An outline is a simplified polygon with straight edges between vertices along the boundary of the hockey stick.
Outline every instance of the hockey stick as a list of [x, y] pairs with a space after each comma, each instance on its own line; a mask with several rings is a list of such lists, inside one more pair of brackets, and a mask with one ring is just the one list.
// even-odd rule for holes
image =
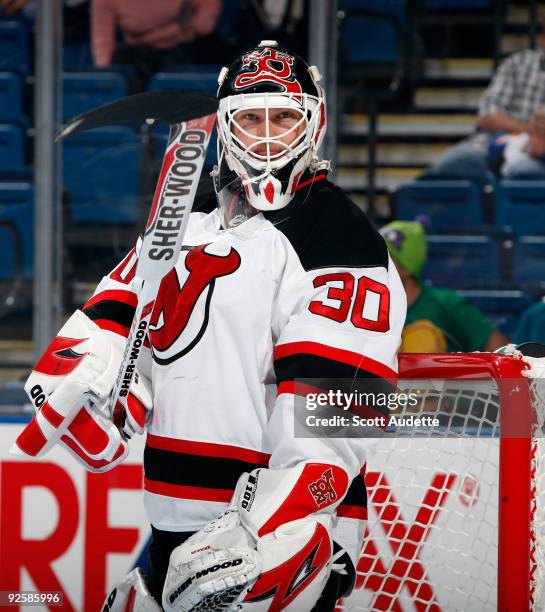
[[126, 399], [147, 332], [154, 304], [162, 279], [175, 264], [182, 246], [182, 242], [195, 196], [209, 141], [215, 122], [215, 114], [172, 126], [171, 133], [149, 216], [135, 274], [143, 283], [117, 380], [111, 396], [110, 406], [114, 422], [121, 429]]
[[[110, 409], [114, 422], [120, 427], [130, 384], [135, 370], [161, 280], [176, 263], [203, 166], [207, 148], [215, 122], [216, 100], [207, 96], [177, 92], [151, 92], [154, 94], [141, 94], [122, 99], [79, 116], [64, 126], [56, 137], [57, 141], [71, 134], [98, 127], [119, 123], [142, 121], [146, 119], [160, 120], [171, 124], [170, 136], [145, 231], [135, 275], [143, 284], [115, 385], [111, 396]], [[63, 436], [80, 410], [80, 406], [57, 416], [53, 426], [41, 427], [38, 421], [39, 411], [20, 436], [26, 433], [33, 441], [33, 456], [43, 455]], [[111, 460], [117, 448], [115, 441], [111, 439], [106, 448], [95, 456], [93, 460]], [[19, 453], [15, 443], [14, 452]]]
[[[218, 105], [218, 100], [204, 94], [177, 92], [148, 92], [124, 98], [74, 118], [63, 127], [57, 136], [58, 140], [75, 133], [107, 125], [152, 119], [171, 124], [170, 135], [147, 223], [134, 277], [143, 282], [121, 364], [110, 402], [110, 410], [114, 423], [121, 429], [126, 407], [126, 400], [137, 365], [161, 281], [176, 262], [190, 215], [211, 134], [215, 123], [215, 111]], [[111, 459], [116, 449], [112, 444], [98, 458]]]
[[151, 119], [172, 125], [214, 113], [218, 107], [218, 100], [205, 94], [191, 92], [173, 91], [158, 91], [154, 92], [146, 92], [125, 97], [77, 116], [68, 121], [56, 135], [55, 143], [70, 135], [91, 129], [123, 123], [141, 123], [147, 119]]
[[[122, 361], [110, 401], [110, 411], [115, 424], [121, 429], [126, 406], [126, 400], [137, 365], [161, 281], [176, 262], [190, 215], [211, 134], [215, 123], [215, 113], [218, 103], [216, 99], [203, 94], [176, 92], [148, 92], [127, 97], [74, 118], [63, 127], [57, 136], [57, 140], [78, 132], [107, 125], [153, 119], [171, 124], [170, 135], [147, 223], [134, 277], [143, 283], [127, 340]], [[116, 448], [110, 445], [98, 458], [111, 459]]]

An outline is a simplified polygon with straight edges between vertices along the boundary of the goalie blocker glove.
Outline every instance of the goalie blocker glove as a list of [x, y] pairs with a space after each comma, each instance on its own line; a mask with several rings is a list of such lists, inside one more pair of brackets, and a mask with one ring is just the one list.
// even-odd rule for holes
[[34, 368], [25, 385], [25, 389], [37, 412], [18, 437], [10, 452], [18, 454], [24, 453], [31, 456], [42, 456], [57, 442], [64, 447], [87, 469], [94, 472], [102, 472], [111, 469], [121, 462], [128, 454], [127, 439], [135, 433], [142, 433], [152, 406], [150, 385], [143, 376], [136, 376], [131, 387], [126, 413], [120, 415], [119, 427], [113, 423], [108, 410], [108, 402], [118, 371], [122, 355], [120, 347], [102, 330], [81, 311], [76, 311], [70, 318], [50, 344]]
[[163, 593], [164, 610], [183, 612], [202, 610], [290, 610], [294, 612], [313, 610], [324, 588], [333, 565], [333, 545], [331, 535], [334, 508], [342, 501], [348, 486], [348, 477], [344, 469], [330, 464], [302, 463], [292, 468], [280, 469], [260, 469], [241, 475], [229, 510], [173, 551]]

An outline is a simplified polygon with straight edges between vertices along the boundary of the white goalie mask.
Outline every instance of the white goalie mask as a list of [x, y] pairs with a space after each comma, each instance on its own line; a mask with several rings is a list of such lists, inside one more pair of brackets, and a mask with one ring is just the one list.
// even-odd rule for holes
[[278, 48], [276, 41], [263, 41], [257, 48], [245, 54], [228, 68], [223, 68], [219, 76], [218, 145], [218, 167], [215, 171], [217, 192], [222, 188], [221, 174], [227, 174], [225, 165], [240, 178], [249, 204], [259, 211], [273, 211], [285, 207], [293, 197], [303, 173], [307, 170], [327, 166], [326, 162], [319, 161], [317, 152], [326, 130], [325, 98], [319, 83], [320, 75], [316, 67], [310, 67], [300, 58]]

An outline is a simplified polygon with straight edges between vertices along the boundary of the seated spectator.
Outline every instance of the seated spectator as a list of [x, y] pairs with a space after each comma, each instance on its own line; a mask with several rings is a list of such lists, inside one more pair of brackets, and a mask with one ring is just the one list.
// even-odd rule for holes
[[310, 10], [310, 0], [246, 0], [240, 4], [242, 8], [238, 21], [237, 36], [241, 51], [245, 51], [252, 44], [255, 39], [266, 39], [279, 40], [282, 47], [288, 48], [294, 52], [303, 56], [307, 55], [308, 35], [308, 17]]
[[[147, 79], [157, 72], [171, 66], [188, 64], [196, 60], [200, 63], [205, 63], [214, 55], [214, 62], [218, 62], [218, 48], [210, 39], [206, 45], [196, 43], [213, 34], [221, 12], [221, 0], [155, 0], [151, 2], [144, 0], [91, 0], [92, 51], [95, 66], [100, 68], [109, 67], [112, 63], [129, 64], [133, 66]], [[121, 28], [123, 43], [116, 47], [116, 26]]]
[[7, 15], [13, 15], [23, 10], [29, 4], [29, 0], [0, 0], [0, 6]]
[[527, 308], [522, 314], [515, 332], [513, 336], [513, 342], [517, 343], [536, 342], [545, 344], [545, 297], [541, 301]]
[[516, 160], [504, 164], [501, 170], [504, 177], [512, 179], [525, 178], [534, 178], [541, 179], [545, 177], [544, 155], [543, 116], [539, 111], [545, 104], [545, 42], [544, 23], [541, 23], [537, 49], [517, 52], [511, 55], [502, 62], [495, 73], [490, 84], [481, 97], [476, 132], [458, 144], [446, 150], [428, 169], [427, 176], [432, 177], [436, 175], [467, 178], [483, 183], [487, 181], [487, 171], [498, 171], [501, 159], [497, 165], [489, 147], [496, 140], [498, 133], [515, 136], [525, 134], [522, 145], [523, 155], [516, 155]]
[[[63, 0], [63, 37], [64, 43], [72, 44], [85, 43], [89, 43], [89, 30], [90, 26], [89, 9], [89, 0]], [[14, 15], [21, 12], [27, 18], [33, 21], [36, 8], [36, 0], [0, 0], [0, 7], [6, 15]]]
[[420, 222], [395, 221], [383, 227], [380, 231], [386, 242], [399, 273], [407, 295], [407, 314], [401, 351], [406, 352], [461, 352], [482, 351], [491, 352], [508, 343], [504, 335], [496, 330], [480, 311], [453, 290], [426, 286], [420, 282], [421, 273], [427, 258], [427, 250], [424, 227]]
[[499, 138], [500, 144], [505, 143], [503, 150], [503, 163], [500, 169], [503, 176], [507, 178], [530, 179], [545, 179], [545, 116], [541, 110], [539, 113], [534, 113], [530, 119], [527, 131], [520, 134], [504, 136]]

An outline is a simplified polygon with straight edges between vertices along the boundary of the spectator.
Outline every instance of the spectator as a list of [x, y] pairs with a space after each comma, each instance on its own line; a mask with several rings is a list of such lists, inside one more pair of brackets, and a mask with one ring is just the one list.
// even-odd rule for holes
[[542, 300], [526, 309], [521, 316], [516, 330], [513, 336], [513, 342], [517, 343], [536, 342], [545, 344], [545, 297]]
[[[63, 0], [63, 35], [64, 43], [88, 43], [90, 23], [89, 14], [89, 0]], [[36, 0], [0, 0], [0, 7], [6, 15], [14, 15], [18, 13], [23, 13], [27, 19], [33, 20], [36, 7]]]
[[505, 136], [499, 139], [504, 141], [503, 157], [504, 161], [501, 167], [501, 174], [506, 177], [513, 178], [545, 179], [545, 116], [542, 110], [531, 115], [527, 131], [516, 135]]
[[242, 0], [238, 27], [238, 37], [241, 48], [247, 48], [248, 37], [277, 40], [297, 53], [306, 54], [308, 41], [308, 16], [310, 8], [310, 0]]
[[12, 15], [18, 12], [23, 10], [26, 6], [30, 0], [0, 0], [0, 6], [7, 15]]
[[545, 168], [543, 158], [545, 151], [545, 137], [543, 133], [543, 115], [538, 112], [545, 104], [545, 41], [544, 26], [542, 22], [538, 39], [538, 48], [514, 53], [502, 62], [480, 100], [477, 124], [477, 132], [453, 147], [448, 149], [430, 166], [427, 174], [430, 178], [436, 175], [469, 178], [482, 183], [487, 182], [487, 170], [498, 170], [499, 164], [495, 164], [493, 152], [500, 136], [500, 144], [505, 144], [509, 137], [525, 134], [522, 144], [519, 148], [524, 155], [516, 155], [515, 163], [505, 163], [501, 170], [504, 176], [511, 179], [522, 178], [545, 178]]
[[408, 308], [401, 350], [405, 352], [427, 352], [482, 351], [491, 352], [508, 343], [503, 334], [496, 330], [480, 311], [453, 290], [426, 286], [420, 282], [421, 273], [427, 258], [427, 251], [424, 226], [419, 222], [395, 221], [382, 228], [381, 233], [387, 244], [390, 253], [395, 263], [406, 291]]
[[[191, 63], [196, 57], [202, 63], [206, 63], [206, 58], [213, 53], [217, 62], [217, 48], [210, 48], [208, 54], [206, 45], [193, 45], [199, 40], [212, 35], [216, 27], [221, 11], [221, 0], [155, 0], [151, 2], [144, 0], [92, 0], [91, 11], [92, 37], [92, 50], [95, 66], [101, 68], [107, 67], [114, 63], [131, 64], [146, 78], [169, 66]], [[123, 38], [123, 44], [116, 48], [116, 26], [120, 27]]]

